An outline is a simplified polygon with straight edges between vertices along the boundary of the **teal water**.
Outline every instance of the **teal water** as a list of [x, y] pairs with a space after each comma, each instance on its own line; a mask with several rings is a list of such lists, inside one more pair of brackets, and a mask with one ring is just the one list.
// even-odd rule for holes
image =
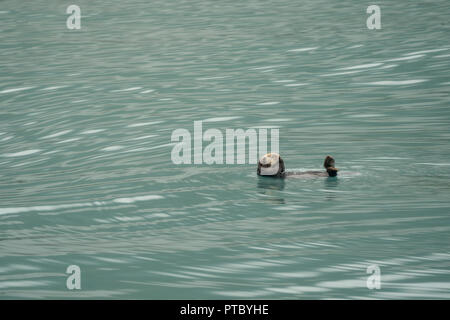
[[[80, 31], [66, 29], [68, 3], [57, 1], [6, 1], [0, 1], [0, 298], [249, 299], [450, 299], [450, 150], [450, 44], [450, 1], [380, 1], [382, 30], [370, 30], [366, 28], [367, 4], [354, 1], [307, 0], [297, 1], [76, 1], [82, 14]], [[171, 132], [178, 128], [193, 130], [193, 121], [206, 120], [204, 128], [225, 128], [277, 127], [280, 131], [280, 152], [289, 169], [320, 169], [325, 154], [332, 154], [340, 171], [339, 178], [309, 178], [278, 181], [257, 178], [255, 165], [174, 165], [171, 160]], [[81, 290], [66, 289], [67, 266], [78, 265], [81, 270]], [[366, 285], [369, 265], [377, 265], [381, 272], [381, 289], [369, 290]]]

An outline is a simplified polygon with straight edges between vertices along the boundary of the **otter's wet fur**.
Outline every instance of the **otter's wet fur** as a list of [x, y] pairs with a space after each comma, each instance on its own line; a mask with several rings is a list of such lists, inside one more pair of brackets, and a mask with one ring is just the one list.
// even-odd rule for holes
[[[286, 171], [284, 162], [280, 156], [279, 161], [279, 169], [276, 175], [265, 176], [267, 177], [280, 178], [292, 177], [297, 176], [308, 176], [331, 177], [336, 177], [339, 170], [335, 167], [335, 161], [333, 157], [328, 155], [325, 159], [323, 165], [326, 171], [305, 171], [301, 172], [291, 171]], [[261, 164], [259, 161], [258, 164], [257, 174], [261, 176]]]

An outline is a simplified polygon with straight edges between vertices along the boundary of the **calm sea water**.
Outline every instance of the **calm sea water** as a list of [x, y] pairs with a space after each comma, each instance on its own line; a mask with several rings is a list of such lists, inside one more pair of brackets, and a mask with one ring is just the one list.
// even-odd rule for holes
[[[0, 299], [21, 298], [229, 299], [330, 299], [450, 298], [450, 129], [450, 44], [450, 1], [380, 1], [382, 30], [367, 30], [367, 4], [354, 1], [309, 0], [295, 1], [76, 1], [82, 14], [80, 31], [66, 29], [66, 1], [0, 1]], [[341, 172], [338, 178], [309, 178], [280, 181], [257, 178], [255, 165], [174, 165], [171, 160], [171, 132], [181, 127], [193, 131], [193, 121], [206, 120], [204, 128], [280, 128], [280, 152], [289, 169], [320, 169], [324, 156], [332, 153]], [[76, 264], [81, 270], [81, 290], [67, 290], [67, 266]], [[381, 290], [367, 289], [367, 267], [377, 265], [381, 272]]]

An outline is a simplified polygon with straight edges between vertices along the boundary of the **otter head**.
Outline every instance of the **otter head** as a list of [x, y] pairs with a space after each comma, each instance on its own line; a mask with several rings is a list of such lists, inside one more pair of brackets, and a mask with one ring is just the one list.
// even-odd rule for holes
[[284, 163], [279, 154], [275, 153], [268, 153], [260, 158], [258, 165], [257, 173], [258, 175], [269, 176], [278, 176], [284, 173], [285, 170]]
[[325, 158], [324, 165], [325, 169], [326, 169], [328, 174], [330, 177], [334, 177], [337, 176], [338, 169], [336, 168], [335, 167], [335, 161], [333, 157], [332, 156], [328, 156]]

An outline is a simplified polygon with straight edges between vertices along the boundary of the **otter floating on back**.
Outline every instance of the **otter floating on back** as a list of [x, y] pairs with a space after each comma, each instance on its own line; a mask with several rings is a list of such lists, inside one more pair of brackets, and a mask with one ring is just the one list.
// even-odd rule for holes
[[284, 162], [280, 156], [276, 153], [268, 153], [260, 158], [258, 165], [257, 174], [261, 176], [266, 176], [284, 178], [288, 176], [309, 175], [321, 176], [328, 177], [326, 176], [333, 177], [337, 176], [338, 169], [334, 167], [335, 165], [335, 161], [333, 157], [327, 156], [324, 161], [324, 167], [327, 172], [319, 171], [293, 172], [286, 172]]

